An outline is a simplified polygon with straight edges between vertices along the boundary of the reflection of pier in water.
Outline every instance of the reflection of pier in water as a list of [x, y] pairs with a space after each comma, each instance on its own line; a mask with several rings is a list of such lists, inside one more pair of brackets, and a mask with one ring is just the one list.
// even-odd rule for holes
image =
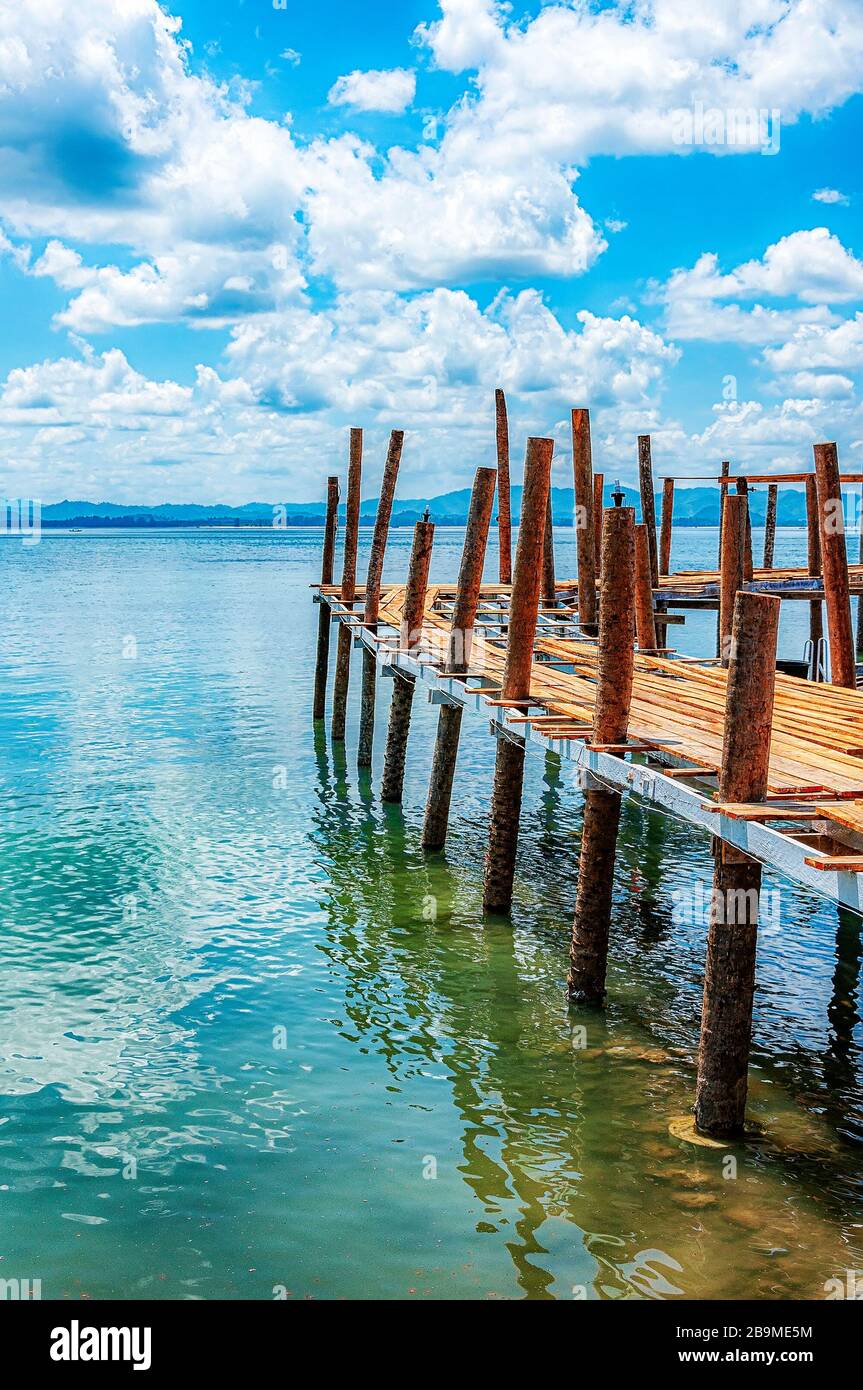
[[[587, 1284], [587, 1297], [674, 1296], [674, 1288], [693, 1295], [715, 1286], [710, 1251], [730, 1271], [748, 1258], [739, 1245], [743, 1229], [723, 1216], [724, 1196], [704, 1208], [689, 1204], [715, 1193], [724, 1152], [675, 1152], [664, 1118], [683, 1109], [691, 1078], [691, 1064], [639, 1028], [636, 1017], [588, 1023], [587, 1048], [578, 1049], [580, 1021], [567, 1011], [552, 946], [533, 930], [515, 932], [502, 923], [473, 930], [480, 887], [439, 857], [429, 864], [406, 832], [401, 811], [368, 801], [361, 774], [349, 773], [342, 748], [328, 749], [322, 730], [315, 739], [321, 805], [310, 835], [327, 877], [325, 952], [345, 984], [346, 1039], [380, 1056], [397, 1088], [407, 1087], [428, 1069], [443, 1070], [460, 1125], [458, 1172], [480, 1206], [476, 1223], [506, 1244], [519, 1289], [530, 1298], [571, 1297], [574, 1284]], [[827, 1133], [811, 1155], [771, 1152], [775, 1181], [762, 1173], [751, 1202], [764, 1204], [759, 1220], [785, 1221], [782, 1172], [823, 1188], [825, 1166], [841, 1171], [843, 1154]], [[826, 1239], [817, 1217], [803, 1202], [793, 1216], [794, 1250], [818, 1248]], [[797, 1072], [817, 1074], [819, 1057], [789, 1059]], [[784, 1270], [785, 1278], [804, 1277], [802, 1252]], [[424, 920], [424, 902], [436, 904], [437, 920]], [[426, 1250], [417, 1252], [417, 1264], [430, 1263]], [[746, 1163], [745, 1150], [727, 1148]]]

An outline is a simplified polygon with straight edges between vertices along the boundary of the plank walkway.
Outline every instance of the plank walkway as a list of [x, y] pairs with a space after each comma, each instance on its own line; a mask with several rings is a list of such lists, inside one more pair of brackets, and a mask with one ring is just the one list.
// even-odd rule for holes
[[[338, 620], [354, 624], [358, 640], [375, 650], [380, 665], [414, 674], [441, 692], [435, 699], [453, 700], [486, 715], [504, 735], [523, 737], [527, 746], [544, 747], [606, 779], [646, 794], [664, 809], [689, 819], [838, 902], [863, 910], [863, 787], [863, 693], [777, 674], [769, 769], [768, 805], [758, 808], [717, 806], [713, 789], [721, 762], [727, 672], [708, 662], [636, 653], [628, 746], [624, 749], [595, 748], [591, 741], [598, 652], [596, 643], [581, 636], [572, 604], [574, 585], [564, 582], [557, 585], [558, 607], [542, 607], [535, 645], [529, 705], [504, 705], [498, 696], [505, 663], [505, 626], [510, 587], [484, 584], [466, 678], [441, 675], [449, 635], [454, 586], [429, 586], [419, 653], [400, 650], [398, 633], [402, 619], [404, 585], [384, 586], [377, 633], [363, 627], [361, 615], [342, 606], [337, 586], [325, 586], [320, 594]], [[644, 755], [647, 766], [629, 762], [613, 753]], [[357, 588], [356, 604], [362, 604], [363, 589]]]

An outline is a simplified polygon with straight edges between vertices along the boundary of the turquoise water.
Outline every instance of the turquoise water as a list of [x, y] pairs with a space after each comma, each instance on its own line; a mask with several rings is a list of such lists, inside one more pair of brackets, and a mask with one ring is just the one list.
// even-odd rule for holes
[[[355, 660], [346, 751], [334, 753], [310, 719], [320, 532], [221, 532], [46, 535], [39, 546], [0, 545], [0, 811], [0, 1279], [41, 1279], [43, 1298], [216, 1298], [823, 1297], [824, 1282], [863, 1265], [858, 922], [775, 878], [781, 909], [761, 939], [750, 1098], [763, 1140], [723, 1151], [691, 1147], [668, 1133], [693, 1098], [705, 926], [675, 917], [681, 892], [711, 880], [707, 841], [685, 826], [626, 804], [618, 863], [607, 1012], [570, 1015], [564, 993], [582, 800], [565, 770], [530, 757], [513, 925], [481, 920], [481, 873], [494, 746], [478, 721], [466, 724], [448, 851], [425, 860], [419, 837], [436, 711], [417, 699], [403, 809], [383, 808], [376, 795], [389, 686], [382, 681], [373, 777], [355, 772], [358, 664]], [[712, 563], [716, 532], [678, 532], [675, 566]], [[689, 652], [711, 648], [716, 617], [691, 613], [672, 640]], [[454, 575], [462, 539], [459, 531], [438, 531], [432, 578]], [[800, 655], [806, 605], [785, 605], [783, 652]], [[800, 561], [803, 535], [779, 532], [776, 563]], [[388, 572], [403, 577], [411, 535], [392, 536]], [[574, 570], [571, 535], [559, 533], [558, 574]]]

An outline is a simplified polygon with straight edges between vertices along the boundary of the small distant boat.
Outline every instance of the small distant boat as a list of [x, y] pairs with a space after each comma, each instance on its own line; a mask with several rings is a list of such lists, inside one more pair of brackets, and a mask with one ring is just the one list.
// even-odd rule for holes
[[82, 528], [73, 527], [68, 529], [70, 529], [70, 533], [76, 534], [82, 532]]

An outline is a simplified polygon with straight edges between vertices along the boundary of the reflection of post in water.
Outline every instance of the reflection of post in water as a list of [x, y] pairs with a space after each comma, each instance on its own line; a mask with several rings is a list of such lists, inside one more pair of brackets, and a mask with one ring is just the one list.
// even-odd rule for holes
[[832, 1103], [843, 1102], [842, 1092], [854, 1087], [860, 1053], [854, 1042], [854, 1031], [860, 1019], [857, 1003], [863, 955], [860, 917], [849, 911], [839, 907], [836, 943], [836, 962], [833, 977], [833, 988], [827, 1012], [831, 1030], [828, 1048], [824, 1058], [824, 1077]]
[[632, 858], [633, 899], [641, 931], [642, 945], [649, 946], [659, 943], [666, 935], [671, 923], [671, 913], [661, 906], [663, 876], [667, 861], [668, 820], [664, 815], [639, 807], [633, 816], [628, 807], [624, 809], [622, 838], [625, 845], [629, 840], [631, 831], [635, 830]]

